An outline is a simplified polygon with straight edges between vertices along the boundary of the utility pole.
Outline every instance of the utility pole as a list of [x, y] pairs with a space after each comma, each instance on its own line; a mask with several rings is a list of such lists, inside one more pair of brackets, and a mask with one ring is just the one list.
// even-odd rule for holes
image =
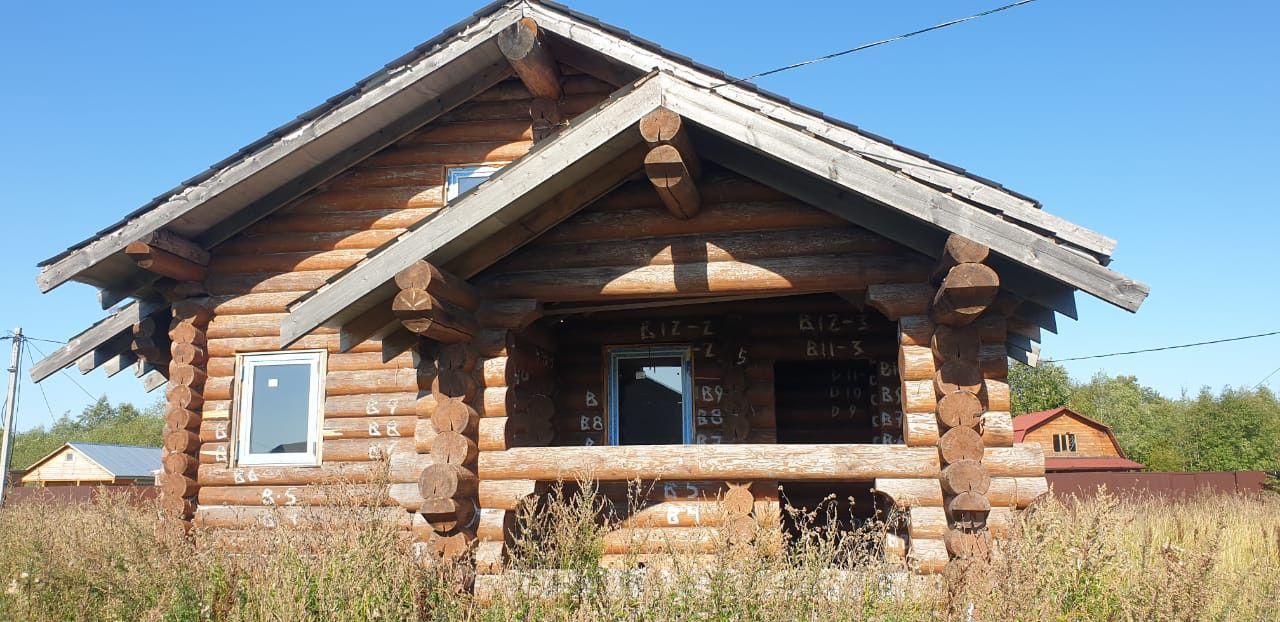
[[17, 327], [12, 337], [11, 363], [8, 369], [9, 375], [9, 382], [5, 404], [3, 438], [0, 447], [0, 507], [4, 506], [5, 494], [7, 492], [14, 431], [14, 421], [18, 395], [19, 373], [21, 350], [23, 344], [22, 327]]

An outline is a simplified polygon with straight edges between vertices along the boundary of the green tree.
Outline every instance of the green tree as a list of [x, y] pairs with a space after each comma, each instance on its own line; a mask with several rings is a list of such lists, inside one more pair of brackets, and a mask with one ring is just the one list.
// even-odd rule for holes
[[1009, 379], [1013, 414], [1018, 415], [1061, 407], [1067, 405], [1072, 389], [1070, 379], [1065, 369], [1058, 365], [1048, 362], [1043, 363], [1036, 367], [1031, 367], [1014, 361], [1009, 370]]
[[142, 411], [131, 404], [123, 403], [113, 406], [104, 395], [98, 401], [84, 409], [79, 416], [72, 418], [66, 413], [48, 429], [41, 426], [16, 434], [11, 466], [16, 469], [24, 469], [68, 441], [75, 441], [160, 447], [164, 423], [162, 405], [158, 402]]

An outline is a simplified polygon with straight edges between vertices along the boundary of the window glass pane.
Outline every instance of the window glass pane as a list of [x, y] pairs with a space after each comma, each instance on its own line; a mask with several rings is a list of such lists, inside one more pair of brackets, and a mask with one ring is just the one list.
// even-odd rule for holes
[[252, 377], [253, 385], [249, 437], [249, 453], [255, 454], [276, 453], [307, 453], [309, 403], [311, 390], [310, 381], [312, 365], [304, 363], [258, 365], [254, 367]]
[[488, 176], [480, 176], [475, 175], [471, 176], [463, 177], [458, 180], [455, 196], [463, 194], [475, 187], [479, 185], [486, 180]]
[[1072, 453], [1073, 452], [1077, 451], [1076, 438], [1076, 434], [1072, 433], [1068, 435], [1069, 449]]
[[1060, 435], [1055, 434], [1053, 437], [1053, 451], [1058, 452], [1062, 450], [1061, 445], [1061, 439]]
[[684, 373], [682, 357], [677, 356], [661, 356], [657, 357], [619, 358], [617, 362], [619, 445], [680, 444], [684, 443]]
[[481, 184], [495, 173], [501, 167], [497, 165], [484, 165], [486, 166], [458, 167], [448, 169], [447, 176], [446, 200], [452, 200]]

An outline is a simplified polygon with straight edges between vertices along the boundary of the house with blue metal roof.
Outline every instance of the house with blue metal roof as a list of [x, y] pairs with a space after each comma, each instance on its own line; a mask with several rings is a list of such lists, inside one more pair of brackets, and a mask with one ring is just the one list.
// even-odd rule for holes
[[78, 442], [69, 442], [31, 465], [21, 479], [22, 484], [28, 486], [96, 485], [154, 485], [156, 476], [161, 468], [162, 448]]

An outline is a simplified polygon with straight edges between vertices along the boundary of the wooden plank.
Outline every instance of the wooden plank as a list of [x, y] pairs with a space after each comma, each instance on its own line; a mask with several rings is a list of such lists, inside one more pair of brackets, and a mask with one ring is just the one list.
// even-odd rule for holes
[[393, 295], [395, 287], [391, 281], [396, 273], [423, 257], [442, 266], [474, 244], [500, 231], [506, 224], [518, 220], [555, 195], [592, 174], [602, 164], [618, 157], [641, 140], [635, 125], [641, 116], [657, 107], [661, 100], [661, 80], [655, 77], [637, 84], [632, 90], [605, 102], [596, 112], [584, 114], [582, 119], [539, 147], [536, 154], [512, 164], [455, 203], [445, 208], [426, 226], [415, 228], [347, 272], [343, 276], [291, 309], [290, 317], [282, 324], [281, 344], [292, 343], [320, 324], [333, 319], [342, 321]]
[[30, 370], [30, 376], [34, 382], [39, 382], [56, 372], [74, 363], [82, 357], [126, 330], [131, 331], [132, 326], [161, 308], [163, 304], [147, 301], [135, 301], [124, 307], [104, 320], [78, 335], [47, 357], [37, 362]]

